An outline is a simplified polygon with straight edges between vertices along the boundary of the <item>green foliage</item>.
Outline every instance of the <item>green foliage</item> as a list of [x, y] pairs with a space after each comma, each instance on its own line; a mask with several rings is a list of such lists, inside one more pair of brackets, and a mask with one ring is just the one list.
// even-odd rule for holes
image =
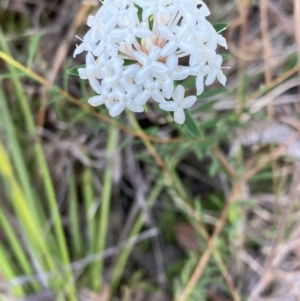
[[78, 69], [83, 68], [85, 68], [86, 65], [84, 64], [85, 65], [81, 65], [73, 67], [67, 70], [67, 72], [69, 75], [78, 76], [79, 76]]
[[198, 127], [190, 113], [187, 109], [183, 111], [185, 111], [185, 115], [186, 119], [184, 125], [188, 130], [194, 137], [203, 137], [203, 136], [200, 131]]
[[[198, 256], [194, 253], [189, 253], [189, 257], [181, 271], [180, 275], [175, 281], [173, 287], [175, 291], [174, 290], [174, 295], [178, 297], [183, 289], [185, 288], [189, 281], [196, 265]], [[194, 289], [192, 293], [187, 300], [188, 301], [206, 301], [208, 297], [207, 292], [205, 288], [206, 282], [208, 282], [210, 277], [207, 273], [204, 278], [204, 280], [198, 282], [195, 289]]]
[[213, 24], [214, 29], [218, 32], [220, 32], [228, 28], [230, 24], [226, 22], [220, 22], [222, 23], [217, 23]]

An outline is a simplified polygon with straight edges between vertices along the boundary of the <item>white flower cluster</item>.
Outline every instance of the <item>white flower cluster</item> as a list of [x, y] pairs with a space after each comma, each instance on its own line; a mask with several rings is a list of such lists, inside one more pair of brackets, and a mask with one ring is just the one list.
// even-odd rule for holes
[[[118, 116], [126, 107], [134, 112], [143, 112], [145, 103], [152, 97], [158, 104], [161, 109], [174, 112], [174, 120], [181, 125], [185, 120], [184, 109], [191, 107], [197, 100], [196, 96], [184, 97], [185, 91], [184, 87], [179, 84], [175, 90], [175, 81], [185, 80], [190, 75], [196, 77], [196, 84], [197, 96], [204, 91], [204, 84], [209, 85], [213, 83], [216, 78], [225, 86], [226, 78], [221, 69], [222, 57], [216, 53], [217, 45], [228, 48], [225, 40], [205, 18], [211, 13], [205, 3], [200, 0], [105, 0], [95, 16], [89, 16], [87, 24], [90, 28], [80, 44], [76, 49], [74, 56], [87, 50], [86, 67], [77, 69], [82, 79], [88, 79], [91, 86], [98, 95], [90, 98], [88, 102], [93, 106], [105, 104], [111, 116]], [[179, 66], [179, 58], [189, 56], [189, 66]]]

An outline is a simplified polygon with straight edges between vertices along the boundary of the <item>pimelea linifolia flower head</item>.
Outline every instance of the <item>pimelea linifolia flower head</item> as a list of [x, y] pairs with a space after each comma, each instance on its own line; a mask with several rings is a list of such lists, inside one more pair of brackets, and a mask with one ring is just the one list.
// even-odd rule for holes
[[[143, 112], [145, 103], [151, 98], [158, 103], [160, 108], [167, 111], [174, 111], [174, 120], [181, 125], [185, 120], [184, 109], [191, 107], [197, 100], [196, 96], [185, 97], [185, 88], [181, 85], [175, 86], [176, 81], [184, 80], [189, 76], [196, 76], [196, 94], [200, 95], [204, 90], [204, 85], [210, 85], [217, 79], [225, 86], [226, 78], [221, 69], [222, 57], [215, 52], [218, 45], [228, 48], [225, 40], [206, 19], [210, 12], [206, 4], [200, 0], [105, 0], [95, 16], [89, 16], [87, 24], [91, 27], [74, 53], [75, 56], [87, 50], [86, 67], [78, 69], [80, 78], [89, 80], [91, 87], [98, 95], [92, 97], [87, 101], [93, 106], [105, 104], [111, 116], [118, 116], [126, 107], [134, 112]], [[179, 58], [189, 56], [189, 66], [179, 66]]]

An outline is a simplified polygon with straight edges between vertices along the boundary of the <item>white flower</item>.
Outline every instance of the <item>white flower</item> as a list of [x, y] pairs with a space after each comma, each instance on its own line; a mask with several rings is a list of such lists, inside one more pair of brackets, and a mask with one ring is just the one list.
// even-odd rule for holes
[[221, 65], [223, 60], [222, 57], [223, 56], [217, 55], [210, 61], [210, 63], [208, 66], [209, 69], [207, 78], [205, 82], [206, 85], [208, 85], [212, 84], [215, 80], [217, 78], [221, 84], [222, 83], [225, 87], [226, 82], [226, 78], [221, 69]]
[[161, 103], [165, 102], [165, 99], [161, 91], [162, 86], [161, 82], [157, 80], [152, 80], [154, 79], [150, 77], [145, 81], [144, 86], [144, 90], [135, 97], [134, 102], [139, 105], [144, 105], [151, 96], [156, 102]]
[[137, 87], [141, 86], [143, 85], [139, 85], [134, 82], [134, 77], [135, 79], [136, 75], [140, 68], [138, 65], [134, 64], [135, 65], [128, 66], [124, 71], [119, 81], [120, 85], [124, 88], [123, 89], [128, 91], [136, 88]]
[[189, 30], [190, 30], [187, 25], [183, 26], [176, 26], [175, 28], [171, 28], [167, 26], [159, 26], [158, 28], [161, 35], [163, 37], [167, 40], [168, 40], [168, 43], [162, 48], [161, 55], [166, 56], [167, 56], [173, 53], [179, 48], [183, 51], [190, 53], [193, 51], [194, 46], [186, 42], [187, 38], [188, 39], [190, 33]]
[[184, 97], [185, 90], [183, 86], [179, 85], [175, 90], [172, 97], [174, 101], [168, 101], [159, 105], [160, 108], [167, 111], [174, 111], [174, 121], [180, 124], [183, 124], [185, 120], [185, 114], [183, 109], [186, 109], [190, 107], [195, 103], [197, 99], [196, 96], [189, 96], [185, 98]]
[[88, 101], [88, 103], [92, 106], [98, 106], [104, 104], [108, 98], [108, 96], [110, 93], [110, 89], [105, 88], [101, 87], [99, 93], [99, 95], [91, 97]]
[[142, 18], [145, 22], [149, 17], [149, 16], [153, 15], [157, 16], [157, 20], [159, 24], [166, 24], [169, 20], [172, 7], [173, 6], [167, 5], [171, 3], [170, 2], [169, 0], [152, 0], [148, 1], [142, 0], [135, 0], [134, 2], [142, 8], [143, 8]]
[[[183, 123], [185, 118], [184, 110], [194, 104], [197, 96], [191, 96], [184, 98], [185, 90], [181, 84], [173, 92], [177, 81], [185, 80], [188, 76], [195, 76], [197, 95], [201, 94], [204, 89], [204, 84], [209, 85], [217, 79], [225, 86], [226, 78], [222, 71], [222, 57], [216, 53], [217, 46], [228, 48], [225, 40], [206, 19], [210, 12], [206, 4], [201, 0], [104, 0], [95, 16], [89, 16], [87, 23], [89, 29], [74, 52], [75, 56], [87, 50], [86, 67], [77, 69], [81, 79], [88, 79], [92, 89], [98, 94], [87, 101], [93, 106], [104, 104], [107, 108], [111, 116], [117, 116], [126, 108], [134, 112], [144, 112], [144, 106], [150, 98], [159, 104], [160, 108], [167, 111], [174, 111], [174, 118], [176, 122]], [[189, 66], [181, 66], [179, 58], [189, 57]]]
[[118, 57], [113, 57], [105, 63], [103, 75], [102, 85], [108, 88], [112, 88], [116, 85], [118, 84], [123, 72], [122, 68], [124, 61], [124, 60]]
[[138, 105], [133, 103], [133, 98], [141, 91], [137, 88], [136, 90], [132, 90], [128, 92], [124, 92], [126, 91], [118, 85], [114, 87], [108, 98], [112, 100], [113, 101], [106, 102], [106, 106], [108, 107], [110, 116], [114, 117], [115, 116], [119, 115], [126, 107], [132, 111], [135, 112], [139, 112], [139, 113], [144, 111], [144, 109], [142, 105]]
[[125, 40], [125, 42], [129, 44], [133, 44], [135, 42], [136, 38], [136, 37], [141, 38], [151, 37], [152, 33], [148, 27], [144, 26], [136, 26], [139, 22], [137, 14], [134, 10], [132, 12], [128, 14], [127, 19], [126, 25], [119, 28], [113, 29], [112, 34], [116, 40], [121, 40], [121, 41]]
[[209, 71], [208, 66], [205, 65], [200, 63], [193, 67], [191, 67], [190, 72], [191, 75], [196, 76], [196, 93], [197, 95], [201, 95], [203, 93], [204, 89], [204, 79], [208, 72]]
[[168, 71], [168, 68], [162, 63], [157, 61], [160, 56], [160, 53], [161, 49], [155, 45], [151, 47], [151, 48], [148, 55], [147, 56], [144, 52], [138, 51], [135, 52], [134, 55], [137, 61], [142, 65], [141, 69], [137, 72], [136, 76], [135, 81], [137, 84], [144, 83], [149, 76], [149, 75], [153, 75], [154, 71], [156, 75], [161, 76], [166, 72]]
[[80, 78], [84, 79], [88, 79], [90, 84], [94, 91], [98, 93], [101, 89], [100, 87], [100, 83], [98, 82], [97, 78], [101, 78], [101, 69], [98, 64], [95, 60], [92, 54], [89, 52], [86, 57], [86, 67], [84, 68], [79, 68], [78, 71]]
[[[105, 20], [106, 27], [107, 26], [111, 28], [115, 28], [117, 25], [122, 26], [129, 24], [128, 23], [128, 15], [133, 14], [137, 15], [136, 14], [137, 10], [136, 7], [128, 7], [131, 1], [125, 0], [121, 0], [123, 1], [107, 1], [105, 10], [102, 10], [102, 16], [99, 18]], [[100, 8], [99, 13], [101, 10]]]
[[[167, 68], [168, 66], [168, 70], [167, 72], [163, 74], [163, 79], [160, 81], [163, 83], [162, 87], [162, 91], [165, 98], [169, 99], [171, 97], [174, 90], [174, 80], [182, 80], [188, 77], [190, 73], [189, 68], [181, 66], [178, 66], [178, 58], [174, 53], [167, 58], [166, 63]], [[156, 75], [156, 71], [152, 72]], [[159, 77], [159, 75], [156, 76]]]

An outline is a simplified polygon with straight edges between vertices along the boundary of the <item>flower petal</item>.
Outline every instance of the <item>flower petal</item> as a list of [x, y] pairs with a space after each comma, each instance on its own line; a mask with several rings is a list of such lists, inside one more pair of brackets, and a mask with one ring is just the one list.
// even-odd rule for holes
[[95, 16], [93, 16], [89, 15], [88, 17], [87, 24], [89, 27], [93, 27], [95, 25], [96, 21], [96, 20]]
[[92, 106], [94, 107], [104, 104], [105, 100], [102, 95], [96, 95], [98, 96], [94, 96], [88, 99], [88, 103]]
[[141, 26], [142, 27], [138, 27], [134, 28], [133, 32], [135, 36], [140, 37], [138, 38], [142, 38], [151, 37], [152, 36], [152, 32], [147, 27]]
[[159, 104], [159, 107], [164, 110], [167, 111], [174, 111], [178, 109], [178, 104], [173, 101], [169, 101]]
[[205, 3], [201, 3], [202, 5], [202, 6], [199, 11], [200, 11], [201, 15], [204, 17], [206, 17], [210, 15], [210, 12], [206, 4]]
[[185, 120], [185, 114], [183, 110], [183, 109], [180, 108], [175, 111], [174, 112], [174, 118], [175, 122], [179, 124], [183, 124]]
[[86, 68], [80, 68], [77, 70], [80, 78], [83, 79], [88, 79], [88, 74], [87, 76]]
[[159, 91], [159, 90], [156, 90], [152, 91], [151, 95], [154, 100], [159, 103], [164, 103], [165, 101], [165, 99], [162, 93], [162, 92]]
[[202, 94], [204, 90], [204, 82], [203, 84], [204, 77], [202, 76], [197, 76], [196, 80], [196, 84], [197, 94], [198, 95]]
[[126, 107], [129, 109], [133, 112], [135, 112], [139, 113], [144, 112], [144, 107], [140, 105], [135, 104], [132, 102], [129, 103], [128, 104], [127, 102]]
[[168, 28], [170, 27], [160, 25], [159, 24], [158, 29], [160, 33], [165, 39], [170, 40], [174, 39], [174, 35], [170, 29]]
[[92, 88], [96, 93], [101, 94], [101, 86], [97, 79], [93, 78], [89, 78], [89, 82]]
[[140, 68], [141, 67], [136, 64], [132, 64], [134, 65], [131, 65], [125, 68], [123, 74], [127, 77], [131, 78], [135, 77]]
[[178, 44], [174, 41], [170, 40], [172, 41], [170, 41], [162, 48], [161, 55], [163, 56], [167, 56], [174, 53], [177, 49], [178, 48]]
[[181, 50], [189, 54], [196, 54], [200, 51], [192, 44], [190, 44], [182, 41], [181, 43], [180, 41], [179, 47]]
[[144, 53], [140, 51], [136, 51], [135, 53], [134, 51], [134, 55], [136, 59], [139, 63], [143, 65], [147, 64], [148, 56]]
[[159, 24], [166, 25], [168, 23], [170, 16], [167, 11], [160, 11], [162, 12], [158, 12], [157, 15], [157, 20]]
[[113, 29], [110, 33], [110, 35], [112, 39], [117, 41], [120, 40], [122, 41], [125, 35], [126, 37], [127, 33], [127, 29], [120, 28], [117, 28]]
[[123, 88], [119, 85], [115, 86], [117, 87], [114, 87], [112, 91], [113, 91], [113, 94], [115, 98], [120, 100], [121, 99], [125, 96], [125, 92]]
[[197, 99], [196, 96], [189, 96], [185, 98], [185, 100], [181, 106], [184, 109], [190, 108], [195, 103]]
[[143, 106], [148, 100], [151, 96], [151, 94], [149, 90], [144, 90], [144, 91], [140, 93], [134, 98], [133, 103], [137, 103], [135, 104], [139, 105]]
[[147, 20], [149, 16], [155, 13], [155, 8], [154, 6], [150, 6], [143, 9], [142, 17], [143, 21]]
[[153, 45], [150, 50], [148, 56], [149, 58], [152, 62], [157, 60], [159, 58], [161, 50], [162, 49], [158, 47], [154, 45]]
[[168, 99], [171, 98], [172, 95], [174, 91], [174, 83], [172, 79], [169, 79], [165, 81], [163, 85], [163, 93], [164, 97]]
[[102, 41], [100, 41], [100, 42], [95, 49], [94, 48], [93, 55], [95, 55], [97, 57], [101, 54], [105, 47], [105, 43]]
[[178, 57], [174, 54], [173, 54], [169, 56], [166, 61], [166, 65], [169, 69], [173, 70], [178, 64]]
[[87, 67], [88, 65], [92, 65], [95, 64], [95, 59], [91, 52], [88, 52], [87, 56], [86, 57], [86, 63]]
[[223, 72], [220, 70], [217, 75], [218, 81], [224, 86], [225, 86], [227, 79]]
[[217, 40], [218, 44], [226, 49], [228, 49], [227, 43], [225, 38], [219, 34], [217, 38]]
[[150, 72], [150, 68], [146, 66], [147, 67], [143, 66], [137, 73], [135, 79], [136, 84], [140, 84], [144, 82], [145, 82], [145, 81], [148, 77]]
[[163, 73], [168, 71], [168, 69], [165, 64], [156, 61], [152, 63], [151, 66], [151, 70], [152, 70], [156, 73], [158, 74]]
[[184, 97], [185, 90], [183, 86], [182, 85], [178, 85], [175, 90], [172, 97], [175, 102], [177, 102], [181, 101]]
[[86, 44], [82, 43], [77, 47], [76, 48], [73, 55], [74, 58], [79, 54], [83, 52], [84, 50], [85, 52], [85, 45]]
[[119, 102], [113, 106], [109, 109], [109, 115], [112, 117], [114, 117], [120, 114], [125, 108], [125, 103], [123, 102]]
[[188, 67], [179, 67], [175, 69], [173, 73], [173, 79], [176, 80], [182, 80], [186, 78], [190, 75], [190, 71]]
[[217, 74], [217, 70], [215, 69], [211, 69], [207, 76], [206, 81], [205, 79], [205, 83], [206, 85], [210, 85], [215, 81]]

